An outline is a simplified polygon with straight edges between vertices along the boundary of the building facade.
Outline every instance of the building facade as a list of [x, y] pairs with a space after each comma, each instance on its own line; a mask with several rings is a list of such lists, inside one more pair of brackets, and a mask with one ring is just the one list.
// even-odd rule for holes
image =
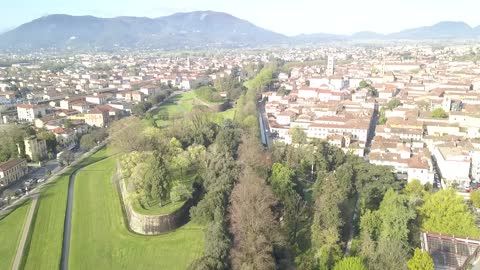
[[4, 187], [18, 180], [25, 175], [28, 171], [27, 163], [26, 160], [22, 159], [14, 159], [0, 164], [0, 187]]
[[27, 104], [19, 104], [17, 106], [18, 120], [20, 121], [29, 122], [33, 122], [36, 118], [40, 118], [46, 114], [46, 112], [45, 108], [37, 105]]
[[38, 161], [46, 159], [48, 156], [47, 148], [45, 140], [41, 140], [34, 137], [32, 137], [24, 140], [25, 150], [25, 154], [30, 160], [34, 161]]

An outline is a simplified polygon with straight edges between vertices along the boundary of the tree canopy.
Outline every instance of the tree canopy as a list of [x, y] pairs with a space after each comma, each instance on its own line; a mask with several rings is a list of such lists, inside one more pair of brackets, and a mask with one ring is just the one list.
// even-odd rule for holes
[[367, 269], [361, 259], [362, 258], [356, 257], [346, 257], [338, 262], [333, 269], [334, 270], [367, 270]]
[[417, 248], [418, 249], [415, 249], [413, 257], [407, 262], [407, 265], [408, 269], [413, 270], [434, 270], [434, 264], [432, 259], [428, 253]]
[[441, 108], [438, 108], [434, 110], [431, 113], [431, 117], [433, 118], [440, 119], [444, 118], [448, 118], [448, 114]]
[[422, 226], [425, 231], [449, 235], [453, 235], [461, 237], [467, 237], [476, 238], [480, 237], [480, 232], [475, 223], [475, 218], [468, 208], [468, 206], [464, 203], [463, 198], [456, 194], [455, 190], [451, 189], [446, 189], [435, 193], [426, 197], [424, 205], [419, 208], [423, 219], [423, 223]]

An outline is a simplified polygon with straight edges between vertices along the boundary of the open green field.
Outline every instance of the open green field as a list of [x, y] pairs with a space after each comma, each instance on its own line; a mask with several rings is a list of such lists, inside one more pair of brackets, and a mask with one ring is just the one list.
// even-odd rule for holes
[[220, 124], [224, 122], [224, 121], [228, 119], [233, 120], [234, 118], [236, 109], [235, 108], [231, 108], [229, 109], [215, 114], [213, 119], [215, 123]]
[[[170, 99], [158, 108], [154, 113], [154, 118], [156, 122], [157, 126], [161, 127], [169, 125], [169, 120], [165, 119], [166, 118], [172, 119], [173, 118], [182, 117], [182, 114], [189, 112], [195, 107], [195, 100], [200, 100], [196, 95], [194, 91], [190, 91], [170, 98]], [[235, 114], [235, 108], [230, 109], [222, 112], [215, 113], [213, 116], [213, 121], [217, 123], [221, 123], [227, 119], [233, 119]], [[218, 103], [211, 103], [201, 100], [201, 102], [206, 103], [213, 105]]]
[[22, 231], [26, 218], [28, 212], [31, 204], [29, 200], [20, 206], [12, 212], [2, 219], [0, 221], [0, 269], [11, 269], [18, 245], [21, 237]]
[[191, 111], [194, 106], [193, 104], [196, 97], [195, 93], [192, 91], [184, 93], [172, 97], [166, 102], [160, 106], [157, 113], [166, 112], [170, 115], [175, 115]]
[[24, 269], [41, 270], [59, 269], [63, 237], [64, 223], [67, 200], [67, 192], [69, 179], [69, 175], [78, 167], [98, 161], [107, 156], [106, 150], [101, 150], [91, 156], [67, 172], [63, 174], [53, 183], [49, 183], [47, 189], [43, 191], [38, 202], [38, 210], [33, 229], [31, 240], [29, 248], [26, 252], [27, 255]]
[[202, 254], [204, 237], [203, 228], [190, 224], [190, 223], [173, 232], [158, 236], [143, 236], [131, 233], [127, 230], [122, 211], [119, 196], [111, 179], [116, 163], [114, 157], [99, 162], [87, 167], [78, 174], [75, 185], [75, 193], [72, 234], [69, 264], [70, 269], [100, 269], [104, 270], [113, 269], [186, 269], [190, 262]]

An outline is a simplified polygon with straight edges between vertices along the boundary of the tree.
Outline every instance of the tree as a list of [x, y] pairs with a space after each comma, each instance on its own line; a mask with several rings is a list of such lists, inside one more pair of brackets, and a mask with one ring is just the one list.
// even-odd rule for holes
[[307, 134], [299, 127], [293, 127], [289, 132], [292, 139], [292, 143], [297, 144], [303, 144], [307, 143]]
[[389, 269], [402, 270], [406, 270], [406, 265], [407, 261], [408, 253], [402, 242], [394, 239], [388, 240], [384, 239], [379, 241], [378, 246], [373, 257], [369, 261], [368, 268], [374, 270], [384, 270]]
[[333, 269], [334, 270], [367, 270], [360, 257], [347, 257], [338, 262]]
[[258, 178], [253, 171], [247, 170], [233, 190], [230, 198], [231, 204], [230, 211], [231, 219], [231, 224], [230, 231], [234, 237], [234, 243], [231, 251], [232, 265], [232, 269], [275, 269], [276, 264], [274, 254], [275, 246], [281, 242], [281, 238], [271, 209], [275, 203], [275, 199], [272, 192], [262, 179]]
[[316, 181], [314, 194], [315, 200], [313, 223], [311, 227], [312, 237], [312, 247], [317, 250], [317, 255], [321, 269], [331, 269], [341, 257], [341, 248], [339, 244], [341, 240], [341, 230], [346, 221], [342, 218], [343, 206], [351, 190], [352, 172], [347, 166], [340, 166], [335, 172], [331, 172], [327, 174], [319, 174]]
[[140, 119], [136, 117], [129, 117], [113, 122], [109, 130], [111, 142], [112, 146], [117, 149], [124, 153], [135, 151], [147, 150], [147, 142], [146, 138], [143, 133], [144, 127]]
[[408, 205], [408, 201], [406, 197], [397, 193], [390, 188], [386, 193], [381, 203], [378, 211], [380, 219], [383, 222], [380, 230], [380, 239], [390, 240], [394, 239], [399, 241], [408, 247], [408, 240], [409, 230], [408, 226], [410, 221], [414, 219], [416, 216], [415, 210]]
[[284, 96], [289, 94], [291, 92], [288, 90], [283, 86], [279, 88], [277, 92], [278, 95]]
[[434, 270], [434, 264], [432, 259], [428, 253], [417, 248], [414, 252], [414, 256], [407, 262], [407, 267], [411, 270]]
[[73, 126], [73, 124], [71, 120], [70, 119], [66, 119], [63, 124], [65, 128], [72, 128]]
[[405, 186], [404, 190], [404, 194], [408, 196], [414, 196], [412, 197], [422, 198], [425, 192], [425, 188], [424, 187], [418, 179], [413, 179]]
[[475, 216], [469, 211], [468, 207], [464, 202], [461, 196], [457, 195], [454, 189], [446, 189], [427, 196], [424, 204], [419, 208], [423, 222], [422, 226], [425, 231], [463, 237], [477, 238], [480, 237], [480, 233], [475, 224]]
[[10, 159], [17, 158], [18, 156], [25, 157], [25, 150], [24, 139], [26, 136], [26, 130], [14, 125], [8, 125], [0, 128], [0, 162], [6, 161]]
[[360, 193], [361, 205], [362, 208], [366, 208], [374, 210], [378, 207], [384, 195], [389, 188], [393, 188], [396, 192], [401, 189], [401, 182], [397, 180], [391, 169], [385, 166], [379, 166], [362, 161], [355, 157], [351, 157], [355, 160], [349, 162], [353, 164], [353, 166], [356, 174], [355, 183], [357, 189]]
[[67, 149], [60, 154], [59, 161], [63, 166], [68, 165], [70, 165], [72, 161], [73, 162], [75, 158], [74, 154], [71, 150]]
[[152, 103], [149, 101], [145, 101], [137, 104], [132, 107], [132, 113], [136, 116], [144, 116], [147, 111], [151, 108], [152, 108]]
[[56, 154], [57, 142], [55, 134], [51, 132], [44, 130], [42, 130], [37, 134], [37, 138], [46, 141], [47, 149], [47, 151], [55, 155]]
[[476, 191], [471, 191], [470, 194], [470, 199], [475, 207], [478, 208], [480, 208], [480, 190], [474, 190]]
[[272, 167], [272, 174], [269, 181], [273, 191], [282, 207], [282, 217], [283, 219], [281, 224], [287, 236], [288, 241], [291, 246], [295, 246], [299, 235], [309, 219], [307, 204], [297, 191], [295, 189], [296, 185], [293, 181], [295, 171], [279, 163], [275, 163]]
[[170, 199], [174, 202], [178, 202], [185, 201], [191, 198], [192, 196], [192, 191], [191, 187], [177, 181], [173, 184], [173, 186], [170, 192]]
[[360, 80], [359, 87], [361, 89], [370, 87], [370, 83], [366, 82], [368, 81], [363, 80], [361, 82]]
[[167, 172], [167, 167], [162, 153], [155, 151], [151, 158], [147, 163], [148, 164], [147, 168], [145, 172], [145, 193], [150, 200], [159, 201], [159, 205], [162, 206], [164, 202], [168, 201], [170, 198], [170, 193], [172, 186], [172, 181]]
[[379, 114], [379, 118], [378, 123], [379, 125], [383, 125], [386, 124], [387, 120], [388, 120], [385, 114], [385, 107], [382, 107], [380, 110]]
[[259, 72], [255, 78], [244, 83], [244, 85], [246, 88], [255, 90], [258, 93], [260, 93], [272, 82], [274, 70], [272, 67], [265, 67]]
[[400, 100], [396, 98], [394, 98], [390, 100], [387, 104], [386, 108], [390, 110], [394, 110], [393, 109], [398, 107], [402, 104]]
[[289, 196], [296, 191], [294, 189], [295, 185], [292, 180], [294, 175], [294, 171], [283, 165], [279, 163], [275, 163], [272, 167], [272, 174], [270, 178], [270, 184], [274, 193], [279, 197], [282, 201], [289, 197]]
[[4, 196], [7, 200], [7, 205], [10, 205], [11, 200], [14, 195], [15, 197], [15, 191], [11, 189], [5, 189], [7, 190], [3, 191], [3, 198]]
[[440, 119], [444, 118], [448, 118], [448, 114], [441, 108], [436, 108], [438, 109], [433, 110], [431, 114], [432, 119], [433, 118]]

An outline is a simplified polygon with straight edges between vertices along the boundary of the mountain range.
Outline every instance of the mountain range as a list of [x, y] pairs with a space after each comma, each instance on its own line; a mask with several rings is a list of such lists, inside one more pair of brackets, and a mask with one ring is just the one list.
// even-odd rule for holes
[[290, 37], [261, 28], [247, 21], [238, 18], [226, 13], [210, 11], [196, 11], [155, 18], [137, 17], [100, 18], [91, 16], [73, 16], [60, 14], [45, 16], [24, 24], [0, 35], [0, 48], [20, 48], [27, 49], [50, 48], [111, 48], [115, 47], [162, 48], [168, 49], [179, 48], [236, 47], [248, 46], [315, 43], [337, 41], [374, 40], [418, 40], [441, 39], [480, 39], [480, 26], [473, 28], [463, 22], [446, 21], [431, 26], [409, 29], [399, 32], [385, 35], [373, 32], [359, 32], [352, 35], [339, 35], [323, 33], [311, 34], [304, 34]]

